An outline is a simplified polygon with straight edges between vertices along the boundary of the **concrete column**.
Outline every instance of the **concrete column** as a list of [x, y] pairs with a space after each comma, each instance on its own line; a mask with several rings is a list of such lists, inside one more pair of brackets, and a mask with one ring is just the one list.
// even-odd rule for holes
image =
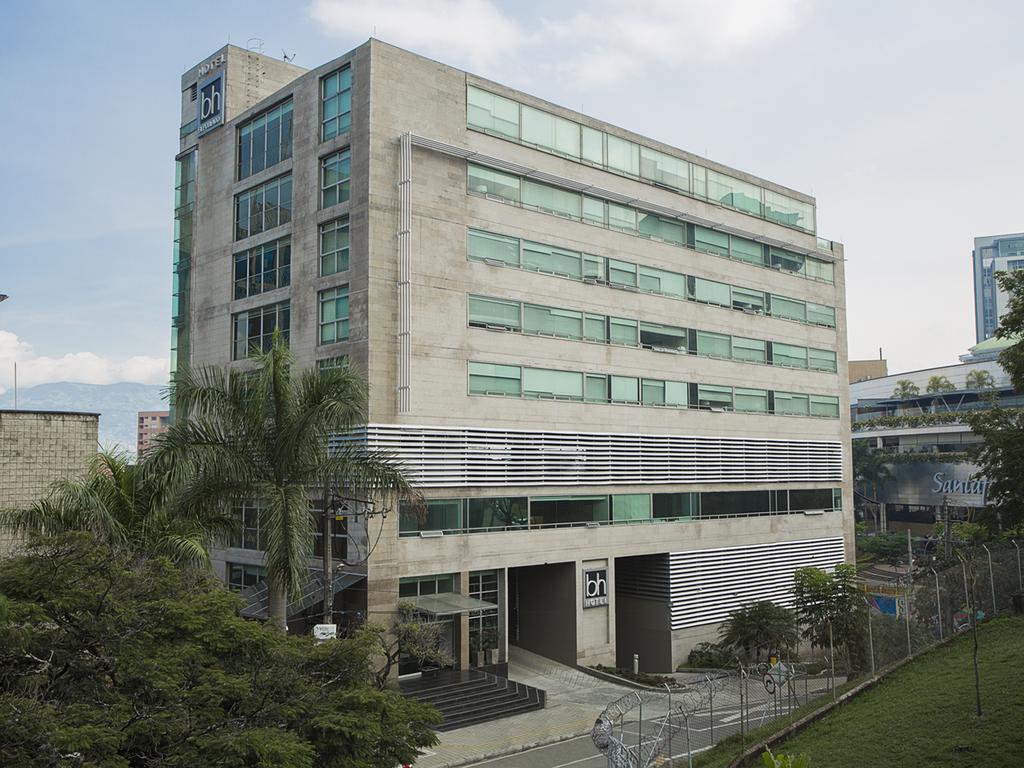
[[[469, 637], [469, 616], [465, 612], [453, 617], [455, 631], [454, 644], [454, 649], [455, 660], [454, 667], [459, 670], [467, 670], [470, 666]], [[461, 594], [468, 595], [469, 591], [469, 571], [462, 571], [457, 576], [456, 590]]]

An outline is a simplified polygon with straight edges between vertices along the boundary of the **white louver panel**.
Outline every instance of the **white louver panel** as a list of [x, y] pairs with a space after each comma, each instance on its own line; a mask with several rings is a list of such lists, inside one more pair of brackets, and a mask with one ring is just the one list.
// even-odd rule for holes
[[402, 425], [368, 425], [354, 437], [365, 439], [370, 450], [387, 450], [405, 466], [411, 480], [421, 487], [444, 487], [649, 484], [818, 481], [840, 483], [842, 479], [842, 449], [840, 441], [780, 440], [720, 437], [511, 430], [476, 428], [438, 428]]
[[758, 601], [768, 601], [787, 607], [792, 605], [793, 576], [796, 570], [805, 567], [815, 567], [830, 570], [844, 560], [843, 538], [829, 538], [761, 544], [752, 546], [669, 553], [671, 596], [671, 624], [673, 630], [724, 621], [733, 610], [745, 604]]

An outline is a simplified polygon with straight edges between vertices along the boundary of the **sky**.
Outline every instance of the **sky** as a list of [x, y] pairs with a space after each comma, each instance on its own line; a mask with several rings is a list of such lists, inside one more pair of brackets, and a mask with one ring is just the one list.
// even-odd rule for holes
[[819, 235], [845, 244], [850, 359], [877, 357], [880, 346], [892, 372], [952, 363], [974, 343], [971, 249], [976, 236], [1024, 231], [1023, 179], [1024, 53], [1019, 41], [1024, 5], [1018, 2], [742, 0], [656, 0], [568, 2], [473, 0], [317, 0], [311, 2], [8, 0], [0, 33], [0, 148], [0, 292], [11, 297], [0, 305], [0, 389], [11, 387], [14, 361], [21, 387], [54, 381], [166, 383], [168, 361], [174, 153], [178, 150], [180, 74], [229, 42], [245, 47], [259, 39], [266, 55], [294, 54], [294, 63], [311, 69], [373, 36], [817, 197]]

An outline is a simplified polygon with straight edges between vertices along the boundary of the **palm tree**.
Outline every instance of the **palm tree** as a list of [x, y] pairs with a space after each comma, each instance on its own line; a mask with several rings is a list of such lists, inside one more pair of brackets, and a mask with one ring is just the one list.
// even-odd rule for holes
[[313, 495], [372, 498], [386, 507], [415, 493], [390, 455], [369, 450], [359, 440], [342, 440], [329, 447], [329, 438], [350, 433], [364, 424], [368, 389], [364, 378], [348, 366], [328, 370], [310, 369], [293, 379], [291, 354], [277, 333], [268, 352], [256, 354], [257, 370], [246, 373], [231, 373], [219, 368], [180, 369], [171, 387], [178, 413], [183, 413], [159, 439], [147, 462], [156, 473], [169, 473], [182, 487], [176, 503], [184, 515], [200, 509], [228, 515], [241, 502], [256, 502], [267, 563], [271, 623], [285, 630], [287, 626], [287, 603], [306, 583], [317, 522], [311, 511]]
[[917, 385], [910, 380], [906, 379], [902, 379], [898, 381], [893, 393], [893, 399], [905, 399], [918, 396], [920, 391]]
[[732, 612], [719, 629], [719, 636], [723, 645], [743, 653], [744, 657], [749, 659], [753, 650], [756, 656], [756, 660], [760, 660], [762, 649], [770, 653], [797, 645], [798, 635], [795, 616], [793, 612], [767, 601], [761, 601], [746, 605]]
[[955, 387], [947, 377], [939, 375], [934, 375], [930, 377], [926, 387], [926, 392], [930, 394], [939, 394], [954, 391]]
[[993, 388], [996, 385], [994, 379], [989, 371], [982, 369], [974, 369], [967, 374], [965, 386], [970, 390], [984, 390]]
[[32, 533], [50, 535], [71, 531], [88, 531], [115, 550], [150, 556], [165, 556], [181, 566], [197, 567], [209, 564], [208, 546], [217, 536], [229, 530], [230, 519], [202, 514], [174, 514], [163, 501], [167, 492], [159, 477], [153, 476], [144, 477], [140, 465], [132, 464], [127, 453], [122, 451], [101, 451], [93, 458], [83, 479], [63, 479], [54, 483], [46, 497], [25, 509], [0, 511], [0, 526], [17, 535]]

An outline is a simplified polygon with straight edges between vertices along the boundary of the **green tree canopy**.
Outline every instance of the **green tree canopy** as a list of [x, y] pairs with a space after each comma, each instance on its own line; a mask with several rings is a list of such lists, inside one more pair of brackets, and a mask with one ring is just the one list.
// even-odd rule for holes
[[805, 629], [804, 635], [813, 645], [825, 648], [829, 647], [829, 635], [831, 627], [833, 646], [845, 648], [848, 668], [853, 668], [860, 660], [863, 650], [864, 639], [863, 635], [865, 604], [857, 583], [857, 574], [855, 565], [842, 563], [837, 565], [832, 573], [812, 567], [798, 569], [794, 576], [794, 599], [797, 615]]
[[33, 533], [54, 534], [71, 531], [87, 531], [118, 552], [166, 556], [178, 564], [199, 566], [209, 563], [208, 546], [216, 535], [227, 533], [232, 525], [232, 520], [213, 509], [194, 508], [182, 510], [174, 510], [165, 501], [167, 489], [164, 478], [154, 475], [144, 476], [139, 466], [130, 462], [128, 454], [122, 451], [104, 451], [96, 454], [83, 478], [61, 480], [54, 483], [46, 497], [26, 509], [0, 510], [0, 526], [18, 535]]
[[733, 611], [719, 629], [720, 644], [741, 653], [745, 659], [754, 658], [759, 661], [763, 651], [767, 654], [774, 652], [781, 652], [796, 645], [799, 639], [796, 624], [796, 618], [793, 612], [768, 601], [759, 601], [742, 607]]
[[918, 396], [920, 393], [919, 387], [908, 379], [899, 379], [893, 393], [893, 398], [902, 399]]
[[374, 685], [371, 663], [376, 640], [366, 634], [316, 645], [308, 638], [291, 636], [237, 616], [241, 601], [210, 576], [177, 570], [167, 559], [145, 559], [119, 552], [85, 533], [36, 540], [23, 556], [0, 562], [0, 763], [7, 768], [79, 765], [265, 768], [389, 768], [413, 760], [418, 749], [436, 742], [429, 726], [436, 721], [436, 711]]
[[146, 464], [157, 476], [169, 475], [181, 489], [176, 506], [185, 515], [204, 513], [227, 515], [244, 500], [257, 503], [267, 563], [271, 622], [284, 629], [288, 596], [295, 596], [307, 579], [317, 521], [311, 510], [312, 499], [333, 496], [374, 500], [383, 507], [396, 506], [398, 498], [416, 495], [397, 464], [387, 453], [371, 451], [358, 439], [341, 440], [329, 447], [331, 436], [350, 434], [365, 423], [367, 387], [364, 377], [348, 366], [327, 370], [309, 369], [293, 377], [291, 355], [280, 334], [276, 334], [269, 352], [258, 355], [256, 371], [236, 375], [219, 368], [181, 369], [171, 387], [179, 413], [184, 413], [158, 441]]
[[1024, 328], [1024, 270], [1009, 272], [997, 272], [995, 276], [1000, 287], [1007, 295], [1006, 309], [994, 334], [1001, 339], [1014, 339], [1016, 343], [1002, 351], [999, 356], [999, 362], [1009, 375], [1015, 391], [1024, 394]]
[[926, 388], [926, 392], [930, 394], [938, 394], [955, 391], [955, 387], [952, 383], [946, 376], [938, 375], [934, 375], [929, 378]]
[[974, 369], [967, 373], [965, 385], [967, 389], [974, 390], [984, 390], [993, 388], [996, 385], [994, 379], [989, 371], [982, 369]]

